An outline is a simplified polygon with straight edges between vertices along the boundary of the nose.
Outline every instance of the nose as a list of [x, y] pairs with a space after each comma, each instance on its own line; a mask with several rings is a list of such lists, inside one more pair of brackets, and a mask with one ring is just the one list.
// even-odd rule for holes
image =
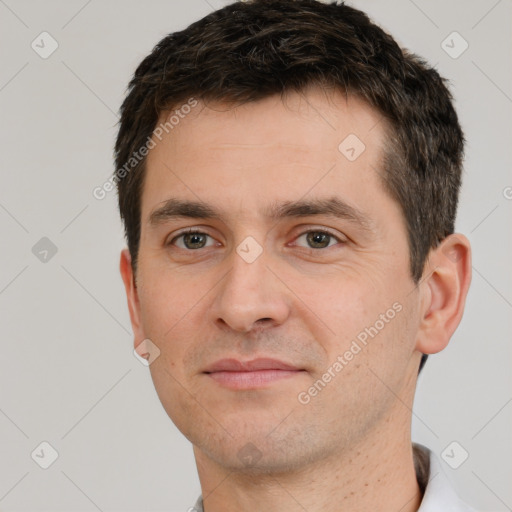
[[273, 327], [283, 324], [289, 315], [290, 301], [286, 293], [287, 289], [271, 270], [266, 265], [270, 263], [264, 251], [255, 261], [248, 263], [234, 250], [230, 260], [230, 269], [220, 283], [211, 310], [216, 323], [222, 328], [228, 327], [235, 331], [246, 333], [265, 327]]

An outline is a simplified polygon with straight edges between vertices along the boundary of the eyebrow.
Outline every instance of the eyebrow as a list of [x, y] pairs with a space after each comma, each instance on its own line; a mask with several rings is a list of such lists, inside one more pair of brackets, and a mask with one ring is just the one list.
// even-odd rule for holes
[[[273, 202], [264, 210], [264, 215], [269, 219], [275, 221], [287, 218], [293, 218], [320, 215], [337, 217], [358, 225], [367, 231], [372, 231], [374, 224], [366, 214], [337, 197], [331, 197], [325, 199], [321, 199]], [[225, 223], [225, 216], [223, 212], [209, 204], [199, 201], [194, 201], [171, 198], [150, 213], [148, 222], [151, 226], [182, 218], [211, 219], [218, 219]]]

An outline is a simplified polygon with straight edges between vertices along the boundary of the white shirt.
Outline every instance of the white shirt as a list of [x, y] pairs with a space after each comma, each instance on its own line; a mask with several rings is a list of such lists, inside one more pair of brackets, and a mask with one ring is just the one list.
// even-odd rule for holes
[[477, 511], [462, 501], [457, 495], [451, 485], [437, 457], [429, 450], [425, 447], [414, 443], [415, 448], [430, 458], [430, 469], [427, 483], [422, 501], [417, 512], [438, 512], [442, 510], [444, 512], [475, 512]]
[[[416, 462], [421, 461], [416, 466], [418, 481], [420, 482], [420, 486], [425, 488], [423, 499], [417, 512], [476, 512], [474, 509], [459, 499], [452, 487], [437, 457], [427, 448], [421, 445], [413, 443]], [[204, 512], [202, 498], [200, 495], [194, 507], [188, 509], [188, 512]], [[422, 466], [426, 474], [421, 475], [421, 471], [418, 469]]]

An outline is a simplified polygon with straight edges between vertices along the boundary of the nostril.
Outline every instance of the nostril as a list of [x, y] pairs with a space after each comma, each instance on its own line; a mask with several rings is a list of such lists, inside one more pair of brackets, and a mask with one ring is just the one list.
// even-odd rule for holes
[[254, 323], [254, 328], [257, 329], [262, 328], [268, 323], [272, 323], [272, 319], [270, 318], [261, 318]]

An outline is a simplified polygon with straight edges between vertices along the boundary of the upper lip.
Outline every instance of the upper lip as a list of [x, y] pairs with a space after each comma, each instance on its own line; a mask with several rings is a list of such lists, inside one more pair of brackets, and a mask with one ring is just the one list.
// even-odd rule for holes
[[300, 368], [276, 359], [268, 358], [259, 358], [247, 361], [240, 361], [233, 358], [221, 359], [206, 368], [205, 373], [224, 372], [248, 372], [262, 370], [279, 370], [298, 371]]

